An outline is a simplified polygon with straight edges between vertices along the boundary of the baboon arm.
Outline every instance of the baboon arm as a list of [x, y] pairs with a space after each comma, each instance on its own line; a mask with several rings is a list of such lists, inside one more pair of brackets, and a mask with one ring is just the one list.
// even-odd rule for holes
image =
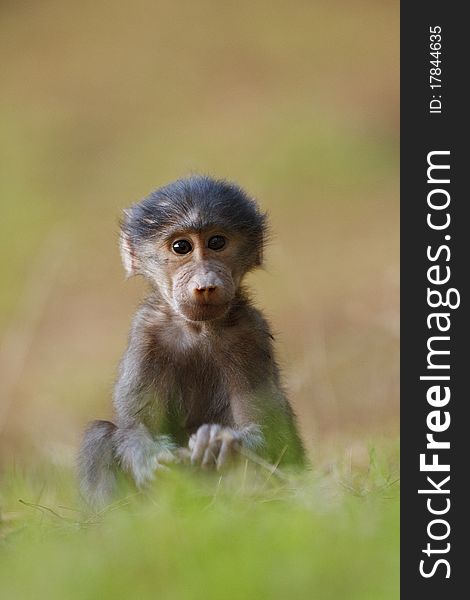
[[[159, 413], [163, 413], [162, 406], [154, 390], [149, 374], [145, 369], [146, 362], [145, 349], [142, 345], [142, 335], [139, 336], [134, 325], [129, 344], [121, 362], [114, 393], [114, 403], [117, 420], [117, 428], [114, 434], [115, 457], [120, 467], [131, 475], [136, 483], [140, 487], [153, 478], [155, 471], [163, 468], [162, 463], [171, 462], [171, 452], [175, 446], [169, 436], [159, 434]], [[149, 414], [153, 416], [150, 424]]]
[[278, 386], [273, 385], [265, 388], [260, 391], [236, 395], [232, 399], [232, 413], [243, 443], [246, 447], [255, 451], [268, 460], [277, 463], [303, 464], [305, 459], [304, 449], [298, 432], [294, 413], [288, 401]]

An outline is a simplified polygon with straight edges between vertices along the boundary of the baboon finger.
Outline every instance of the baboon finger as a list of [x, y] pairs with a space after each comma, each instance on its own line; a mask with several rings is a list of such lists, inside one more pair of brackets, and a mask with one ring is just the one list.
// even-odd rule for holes
[[209, 444], [205, 452], [204, 457], [202, 463], [202, 467], [207, 467], [212, 466], [216, 464], [218, 455], [220, 450], [221, 442], [219, 439], [215, 438], [213, 442]]
[[210, 436], [210, 429], [209, 425], [202, 425], [198, 430], [196, 434], [196, 438], [192, 452], [191, 459], [191, 463], [194, 464], [200, 462], [208, 445]]
[[164, 450], [160, 452], [159, 452], [156, 457], [159, 464], [170, 464], [175, 462], [178, 460], [176, 455], [172, 452], [169, 450]]
[[221, 446], [219, 454], [217, 460], [217, 469], [219, 470], [224, 467], [230, 458], [232, 451], [232, 443], [229, 439], [224, 439]]
[[220, 425], [216, 424], [212, 424], [210, 427], [210, 432], [209, 443], [212, 444], [214, 443], [216, 439], [222, 431], [222, 427]]

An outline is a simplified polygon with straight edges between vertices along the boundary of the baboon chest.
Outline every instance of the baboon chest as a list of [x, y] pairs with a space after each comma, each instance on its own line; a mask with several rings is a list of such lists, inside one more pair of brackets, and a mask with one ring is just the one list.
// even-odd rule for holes
[[175, 426], [189, 434], [193, 433], [201, 424], [216, 422], [228, 426], [232, 424], [232, 418], [227, 380], [221, 366], [209, 356], [194, 352], [192, 356], [181, 361], [172, 368], [172, 373], [168, 399], [168, 409]]

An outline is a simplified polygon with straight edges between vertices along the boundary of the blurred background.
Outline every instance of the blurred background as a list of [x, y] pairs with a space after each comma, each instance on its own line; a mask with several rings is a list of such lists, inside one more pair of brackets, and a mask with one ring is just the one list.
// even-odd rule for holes
[[326, 461], [332, 446], [360, 454], [374, 440], [398, 436], [399, 233], [398, 228], [398, 153], [399, 97], [398, 2], [385, 0], [273, 1], [220, 1], [121, 0], [14, 2], [6, 0], [0, 4], [2, 80], [0, 103], [1, 154], [0, 267], [0, 464], [34, 464], [37, 460], [71, 465], [82, 430], [89, 419], [111, 417], [111, 395], [117, 363], [125, 347], [130, 318], [145, 289], [143, 281], [125, 280], [117, 245], [119, 211], [163, 184], [196, 171], [237, 181], [268, 210], [273, 233], [264, 270], [250, 276], [257, 303], [271, 319], [286, 385], [312, 456]]

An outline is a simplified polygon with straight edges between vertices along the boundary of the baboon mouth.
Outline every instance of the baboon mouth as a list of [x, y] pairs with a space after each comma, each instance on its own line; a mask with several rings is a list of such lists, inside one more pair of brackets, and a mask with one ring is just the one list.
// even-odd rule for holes
[[197, 304], [192, 304], [182, 307], [182, 312], [186, 318], [192, 321], [205, 321], [217, 319], [223, 317], [226, 313], [230, 303], [217, 304], [211, 303], [199, 303]]

